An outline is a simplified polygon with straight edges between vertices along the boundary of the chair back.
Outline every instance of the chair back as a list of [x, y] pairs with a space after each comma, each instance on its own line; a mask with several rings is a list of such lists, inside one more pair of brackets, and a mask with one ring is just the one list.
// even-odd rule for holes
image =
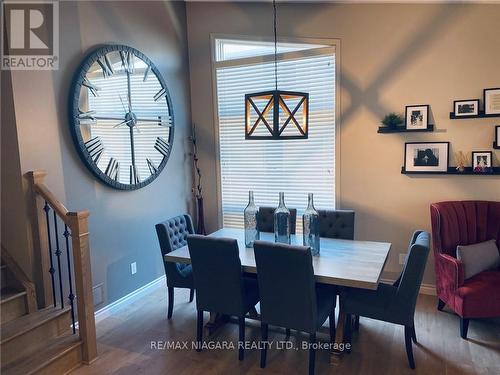
[[193, 225], [191, 217], [187, 214], [183, 214], [169, 219], [163, 222], [159, 223], [155, 226], [160, 246], [160, 250], [162, 255], [162, 259], [164, 264], [167, 281], [171, 278], [178, 276], [181, 269], [179, 264], [172, 262], [165, 262], [164, 257], [167, 254], [179, 248], [187, 245], [187, 236], [194, 233]]
[[320, 237], [335, 238], [339, 239], [352, 240], [354, 239], [355, 220], [355, 212], [351, 210], [318, 210], [320, 221]]
[[219, 238], [196, 235], [189, 235], [187, 239], [193, 272], [194, 284], [196, 291], [196, 300], [198, 310], [208, 311], [221, 313], [229, 315], [241, 316], [243, 313], [243, 290], [242, 269], [240, 260], [237, 240], [226, 238]]
[[[258, 230], [261, 232], [274, 232], [274, 212], [276, 208], [270, 207], [259, 207], [258, 219], [257, 222]], [[290, 226], [291, 224], [290, 233], [292, 234], [296, 234], [296, 224], [297, 210], [294, 208], [288, 208], [290, 212]]]
[[428, 232], [419, 230], [413, 234], [406, 260], [399, 280], [395, 285], [397, 288], [396, 297], [398, 310], [412, 319], [415, 309], [416, 302], [418, 295], [427, 261], [428, 256], [430, 249], [430, 236]]
[[261, 302], [261, 318], [264, 323], [295, 329], [311, 333], [315, 332], [317, 316], [315, 282], [311, 251], [309, 247], [295, 246], [255, 240], [254, 249]]
[[430, 209], [431, 213], [432, 231], [434, 251], [447, 254], [456, 257], [456, 249], [458, 245], [469, 245], [495, 239], [498, 248], [500, 249], [500, 202], [490, 201], [446, 201], [432, 204]]

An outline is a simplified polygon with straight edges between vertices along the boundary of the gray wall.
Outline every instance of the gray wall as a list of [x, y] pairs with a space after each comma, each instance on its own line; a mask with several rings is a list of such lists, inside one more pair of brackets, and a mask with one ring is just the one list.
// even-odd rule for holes
[[[190, 118], [185, 6], [183, 2], [60, 2], [60, 69], [53, 72], [12, 71], [12, 81], [19, 146], [21, 173], [41, 168], [48, 172], [47, 185], [70, 210], [90, 209], [90, 232], [93, 284], [104, 283], [105, 296], [104, 303], [110, 303], [163, 274], [163, 266], [154, 228], [155, 223], [190, 209], [192, 173], [189, 151]], [[121, 43], [135, 47], [144, 53], [155, 63], [166, 80], [172, 99], [176, 122], [174, 146], [167, 166], [153, 183], [140, 190], [128, 192], [111, 189], [96, 181], [79, 159], [70, 135], [67, 117], [67, 100], [72, 76], [84, 56], [91, 48], [104, 43]], [[130, 263], [137, 261], [137, 274], [130, 275]]]
[[[340, 139], [340, 171], [338, 208], [354, 209], [356, 213], [356, 235], [357, 239], [388, 241], [393, 244], [386, 270], [390, 278], [400, 271], [399, 254], [406, 253], [408, 241], [413, 230], [420, 228], [430, 230], [429, 204], [436, 201], [470, 199], [500, 200], [500, 181], [499, 177], [433, 176], [412, 177], [400, 174], [403, 159], [404, 141], [451, 141], [451, 163], [455, 163], [453, 153], [461, 149], [469, 155], [472, 150], [487, 150], [492, 148], [494, 125], [499, 123], [498, 119], [450, 121], [449, 114], [454, 99], [480, 98], [484, 87], [500, 87], [500, 5], [422, 4], [386, 4], [278, 3], [278, 35], [286, 37], [337, 38], [341, 40], [340, 73]], [[210, 33], [272, 37], [272, 7], [270, 3], [224, 3], [188, 2], [187, 9], [191, 87], [192, 115], [200, 134], [200, 157], [204, 183], [208, 230], [217, 229], [216, 150], [210, 44]], [[377, 131], [381, 118], [390, 111], [404, 112], [405, 104], [430, 104], [433, 120], [438, 130], [433, 133], [379, 135]], [[423, 281], [430, 284], [434, 282], [433, 267], [431, 258]], [[495, 164], [499, 165], [499, 151], [494, 151]]]

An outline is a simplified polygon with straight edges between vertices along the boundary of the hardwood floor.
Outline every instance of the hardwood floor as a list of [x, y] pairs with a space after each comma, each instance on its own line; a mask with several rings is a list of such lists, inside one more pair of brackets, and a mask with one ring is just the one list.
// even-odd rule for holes
[[[263, 370], [259, 368], [260, 354], [258, 349], [246, 350], [244, 362], [238, 361], [237, 350], [206, 349], [199, 353], [190, 347], [196, 336], [196, 317], [195, 302], [189, 303], [189, 290], [176, 289], [175, 304], [172, 320], [167, 320], [167, 289], [163, 284], [144, 297], [97, 324], [98, 348], [99, 358], [90, 366], [82, 366], [71, 374], [187, 374], [191, 375], [222, 374], [307, 374], [308, 352], [301, 349], [279, 350], [275, 347], [268, 350], [267, 367]], [[415, 325], [419, 344], [413, 346], [417, 370], [411, 370], [408, 365], [405, 351], [403, 327], [362, 318], [359, 332], [353, 334], [353, 348], [351, 354], [345, 355], [340, 366], [330, 366], [328, 350], [318, 350], [316, 361], [316, 374], [451, 374], [500, 374], [500, 319], [471, 320], [469, 331], [469, 340], [462, 340], [459, 335], [459, 319], [445, 307], [442, 313], [436, 310], [436, 297], [420, 295], [418, 302]], [[210, 338], [215, 343], [230, 340], [236, 345], [238, 337], [238, 324], [228, 323]], [[260, 336], [259, 322], [247, 321], [246, 337], [248, 341], [258, 344]], [[176, 342], [188, 342], [189, 348], [152, 349], [152, 342]], [[268, 340], [285, 340], [285, 330], [270, 327]], [[302, 341], [307, 341], [307, 336], [292, 331], [290, 339], [294, 345], [300, 347]], [[324, 343], [327, 339], [326, 331], [318, 336]]]

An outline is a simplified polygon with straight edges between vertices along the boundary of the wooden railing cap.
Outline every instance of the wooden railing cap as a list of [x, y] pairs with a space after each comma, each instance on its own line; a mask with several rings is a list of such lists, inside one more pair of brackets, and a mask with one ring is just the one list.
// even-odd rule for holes
[[68, 212], [66, 215], [66, 216], [71, 217], [75, 217], [79, 219], [81, 219], [89, 217], [90, 213], [90, 211], [88, 210], [81, 210], [83, 211], [78, 211]]
[[27, 172], [27, 176], [35, 183], [39, 183], [44, 181], [43, 180], [47, 174], [47, 172], [43, 170], [34, 170], [36, 171], [31, 171]]

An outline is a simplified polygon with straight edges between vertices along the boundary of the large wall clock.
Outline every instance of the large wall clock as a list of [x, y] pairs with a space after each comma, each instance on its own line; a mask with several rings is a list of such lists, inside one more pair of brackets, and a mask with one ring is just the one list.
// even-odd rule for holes
[[166, 84], [159, 71], [149, 58], [136, 49], [122, 45], [106, 45], [91, 52], [84, 60], [75, 76], [70, 94], [69, 116], [72, 135], [80, 157], [92, 173], [103, 182], [112, 187], [124, 190], [138, 189], [152, 182], [161, 172], [168, 160], [173, 145], [174, 127], [174, 120], [171, 101]]

